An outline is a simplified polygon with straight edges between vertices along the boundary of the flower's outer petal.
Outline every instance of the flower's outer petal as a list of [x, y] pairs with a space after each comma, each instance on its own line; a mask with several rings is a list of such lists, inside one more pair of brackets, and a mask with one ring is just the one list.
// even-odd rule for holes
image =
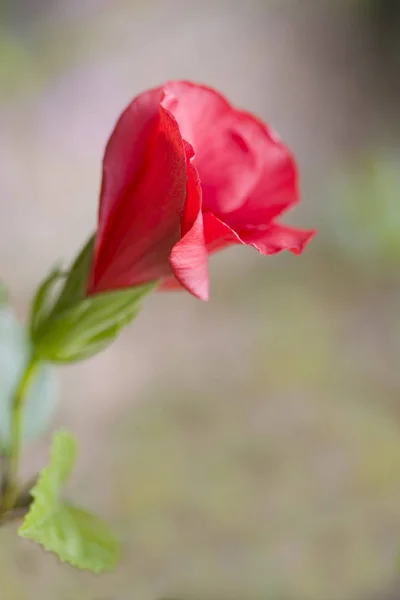
[[311, 240], [315, 236], [316, 230], [305, 230], [292, 227], [278, 223], [274, 223], [265, 227], [249, 229], [240, 232], [240, 237], [245, 244], [253, 246], [261, 253], [265, 255], [272, 255], [280, 252], [283, 250], [289, 250], [295, 254], [301, 254], [305, 247]]
[[256, 226], [267, 224], [299, 202], [300, 196], [298, 171], [294, 157], [275, 132], [254, 116], [244, 111], [239, 111], [242, 131], [246, 133], [248, 139], [251, 137], [254, 148], [261, 163], [260, 174], [255, 184], [242, 205], [229, 215], [229, 224], [236, 229], [240, 228], [243, 224]]
[[165, 96], [162, 102], [176, 117], [183, 137], [193, 145], [196, 155], [193, 162], [199, 173], [203, 191], [203, 211], [212, 213], [235, 229], [248, 224], [257, 225], [266, 224], [298, 201], [297, 171], [293, 157], [275, 133], [253, 115], [235, 108], [219, 93], [212, 88], [183, 81], [169, 82], [163, 87]]
[[169, 260], [171, 250], [181, 236], [181, 217], [184, 208], [186, 193], [186, 160], [184, 144], [176, 120], [160, 103], [163, 93], [159, 90], [152, 90], [137, 97], [125, 111], [118, 122], [107, 145], [103, 165], [103, 178], [100, 203], [99, 226], [96, 240], [95, 259], [89, 294], [110, 290], [114, 290], [144, 283], [164, 277], [171, 271]]
[[125, 198], [126, 191], [132, 184], [146, 160], [146, 156], [149, 150], [149, 146], [158, 130], [160, 118], [159, 108], [163, 95], [161, 90], [151, 90], [136, 97], [120, 116], [108, 141], [103, 158], [103, 171], [99, 210], [99, 224], [97, 234], [97, 240], [101, 242], [103, 236], [112, 224], [112, 218], [121, 207], [121, 198]]
[[[204, 213], [202, 216], [206, 253], [211, 254], [234, 244], [244, 244], [236, 232], [235, 232], [227, 225], [212, 214], [210, 213]], [[181, 278], [167, 277], [169, 278], [165, 279], [160, 287], [161, 290], [173, 290], [182, 289]]]
[[219, 251], [226, 247], [236, 244], [245, 244], [237, 232], [236, 232], [212, 213], [205, 213], [203, 216], [206, 245], [209, 254]]
[[[170, 261], [173, 273], [178, 283], [198, 298], [204, 300], [208, 300], [209, 290], [208, 257], [204, 235], [201, 187], [197, 171], [191, 162], [194, 150], [187, 144], [187, 171], [188, 175], [187, 188], [187, 195], [184, 213], [182, 217], [182, 238], [174, 247], [171, 252]], [[171, 278], [161, 287], [165, 289], [178, 286], [171, 284]]]
[[210, 213], [203, 214], [206, 244], [209, 254], [213, 253], [226, 247], [235, 244], [249, 245], [255, 248], [261, 253], [267, 255], [277, 254], [283, 250], [289, 250], [295, 254], [300, 254], [315, 235], [316, 230], [305, 230], [292, 227], [278, 223], [273, 223], [268, 226], [250, 228], [237, 232], [232, 229], [226, 224]]
[[[228, 246], [239, 244], [253, 247], [261, 253], [265, 255], [271, 255], [276, 254], [284, 250], [288, 250], [295, 254], [301, 254], [306, 246], [312, 239], [317, 232], [314, 230], [305, 230], [292, 227], [277, 223], [274, 223], [266, 227], [252, 228], [240, 232], [240, 234], [231, 229], [228, 225], [210, 213], [203, 214], [204, 227], [207, 250], [209, 254], [219, 251]], [[166, 280], [160, 288], [166, 290], [181, 289], [181, 285], [176, 280], [171, 277]]]

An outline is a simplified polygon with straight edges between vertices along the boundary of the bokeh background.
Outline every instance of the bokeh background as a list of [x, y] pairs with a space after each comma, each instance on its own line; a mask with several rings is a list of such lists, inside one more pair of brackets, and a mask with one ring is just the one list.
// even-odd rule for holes
[[[54, 427], [62, 423], [77, 433], [81, 448], [79, 464], [68, 493], [108, 518], [124, 541], [124, 560], [116, 572], [99, 578], [74, 571], [15, 535], [14, 526], [0, 530], [0, 600], [394, 600], [400, 598], [397, 570], [400, 547], [400, 168], [400, 3], [396, 0], [130, 0], [0, 0], [0, 278], [6, 282], [19, 315], [26, 319], [29, 299], [38, 281], [60, 257], [68, 262], [95, 226], [102, 151], [118, 113], [137, 92], [171, 78], [186, 78], [211, 84], [225, 92], [233, 102], [259, 114], [275, 127], [297, 155], [302, 173], [303, 204], [288, 220], [306, 227], [318, 227], [320, 233], [301, 258], [283, 254], [266, 260], [249, 249], [235, 248], [212, 259], [212, 300], [204, 304], [184, 294], [154, 295], [137, 320], [108, 351], [82, 365], [58, 370], [63, 392]], [[28, 448], [24, 457], [27, 476], [45, 463], [50, 436]]]

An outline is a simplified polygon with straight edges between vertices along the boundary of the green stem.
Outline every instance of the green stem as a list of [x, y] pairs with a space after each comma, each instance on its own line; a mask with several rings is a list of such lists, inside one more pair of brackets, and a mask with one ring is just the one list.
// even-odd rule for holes
[[34, 375], [38, 366], [38, 361], [36, 357], [32, 356], [21, 379], [14, 396], [12, 408], [11, 423], [11, 444], [9, 453], [6, 462], [6, 475], [4, 485], [4, 491], [2, 499], [0, 512], [4, 513], [10, 510], [14, 507], [18, 494], [18, 474], [22, 445], [22, 436], [23, 414], [24, 403]]

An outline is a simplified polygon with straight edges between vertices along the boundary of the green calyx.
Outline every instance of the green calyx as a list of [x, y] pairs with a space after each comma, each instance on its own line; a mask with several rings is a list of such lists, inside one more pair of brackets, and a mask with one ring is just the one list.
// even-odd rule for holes
[[[157, 282], [116, 291], [101, 293], [90, 297], [86, 296], [86, 289], [92, 263], [94, 246], [94, 237], [92, 237], [81, 251], [67, 275], [62, 274], [58, 269], [53, 270], [39, 288], [33, 302], [30, 323], [31, 338], [36, 352], [42, 360], [58, 363], [67, 363], [79, 361], [90, 357], [104, 349], [117, 337], [121, 330], [135, 318], [140, 311], [142, 298], [156, 287]], [[66, 280], [56, 300], [52, 304], [51, 299], [55, 285], [62, 277]]]

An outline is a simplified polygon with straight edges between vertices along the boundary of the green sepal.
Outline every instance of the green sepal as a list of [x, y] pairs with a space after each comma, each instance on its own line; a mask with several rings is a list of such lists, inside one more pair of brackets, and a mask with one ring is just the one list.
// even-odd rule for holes
[[[75, 304], [79, 301], [84, 299], [93, 257], [94, 243], [95, 238], [93, 235], [88, 241], [79, 254], [68, 273], [64, 273], [57, 267], [54, 268], [39, 287], [34, 297], [31, 308], [30, 323], [30, 329], [32, 338], [34, 339], [41, 325], [52, 316], [59, 313]], [[58, 295], [58, 297], [51, 302], [51, 296], [55, 283], [62, 278], [66, 280]]]
[[93, 235], [84, 246], [72, 265], [58, 299], [53, 309], [55, 313], [59, 313], [85, 298], [92, 265], [95, 241], [95, 236]]
[[87, 289], [92, 267], [95, 238], [93, 235], [82, 249], [66, 276], [65, 282], [53, 307], [45, 313], [43, 307], [48, 305], [47, 299], [54, 282], [61, 274], [55, 271], [50, 274], [37, 293], [31, 320], [31, 335], [37, 355], [43, 360], [58, 363], [69, 363], [83, 360], [96, 354], [108, 346], [118, 335], [120, 331], [134, 319], [140, 310], [142, 298], [155, 288], [156, 283], [147, 284], [121, 290], [102, 293], [88, 297]]
[[65, 502], [59, 497], [63, 486], [70, 476], [75, 462], [77, 451], [76, 441], [68, 431], [59, 431], [54, 435], [49, 466], [42, 470], [36, 484], [31, 491], [33, 502], [18, 532], [20, 536], [39, 543], [43, 548], [56, 554], [60, 560], [80, 569], [92, 571], [98, 573], [113, 569], [118, 561], [120, 554], [120, 548], [117, 539], [104, 522], [98, 517], [80, 508]]
[[51, 293], [54, 286], [57, 281], [64, 276], [58, 267], [55, 267], [39, 287], [35, 295], [32, 303], [29, 323], [31, 335], [33, 337], [36, 331], [49, 315], [52, 310], [50, 299]]
[[155, 288], [155, 284], [149, 284], [118, 291], [103, 293], [84, 299], [59, 312], [53, 312], [50, 316], [33, 335], [33, 340], [37, 354], [44, 360], [60, 363], [68, 363], [78, 361], [92, 356], [106, 347], [115, 339], [121, 330], [133, 320], [140, 310], [142, 298]]

